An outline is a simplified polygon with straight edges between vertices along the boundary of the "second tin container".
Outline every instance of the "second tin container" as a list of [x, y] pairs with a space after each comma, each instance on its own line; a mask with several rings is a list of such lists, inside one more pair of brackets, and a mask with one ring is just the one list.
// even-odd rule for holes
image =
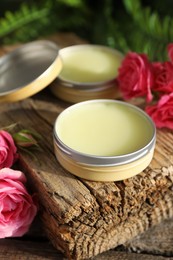
[[63, 63], [63, 68], [57, 79], [51, 86], [51, 90], [54, 95], [64, 100], [72, 103], [76, 103], [82, 101], [93, 99], [110, 98], [115, 98], [119, 96], [119, 92], [117, 86], [116, 78], [118, 70], [124, 56], [118, 51], [108, 47], [97, 45], [86, 44], [84, 45], [76, 45], [61, 49], [59, 53]]

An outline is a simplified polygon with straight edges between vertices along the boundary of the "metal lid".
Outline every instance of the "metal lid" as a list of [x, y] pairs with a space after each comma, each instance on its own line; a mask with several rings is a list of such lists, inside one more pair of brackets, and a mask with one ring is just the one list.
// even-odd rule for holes
[[62, 67], [62, 63], [59, 57], [59, 50], [56, 44], [52, 42], [45, 40], [36, 41], [23, 45], [15, 50], [6, 55], [2, 56], [0, 59], [0, 102], [11, 102], [21, 100], [33, 95], [37, 93], [43, 89], [51, 83], [57, 76], [60, 72]]

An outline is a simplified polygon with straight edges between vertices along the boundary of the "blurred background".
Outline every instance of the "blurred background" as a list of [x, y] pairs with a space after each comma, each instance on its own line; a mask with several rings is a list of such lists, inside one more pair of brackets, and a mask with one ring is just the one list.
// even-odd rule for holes
[[130, 50], [148, 54], [151, 60], [163, 60], [167, 59], [166, 48], [168, 43], [173, 41], [173, 0], [166, 0], [162, 1], [154, 0], [79, 0], [28, 0], [24, 1], [20, 0], [0, 0], [0, 44], [3, 45], [30, 41], [59, 32], [73, 32], [92, 43], [106, 45], [120, 50], [125, 53]]

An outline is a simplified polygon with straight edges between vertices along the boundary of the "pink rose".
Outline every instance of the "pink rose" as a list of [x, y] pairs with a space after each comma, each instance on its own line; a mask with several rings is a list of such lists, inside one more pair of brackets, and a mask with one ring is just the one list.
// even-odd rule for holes
[[157, 104], [150, 106], [146, 107], [146, 112], [148, 113], [155, 123], [156, 127], [160, 128], [165, 127], [170, 128], [168, 129], [173, 129], [173, 93], [172, 93], [168, 95], [163, 95], [160, 99]]
[[173, 62], [173, 43], [170, 43], [167, 48], [168, 50], [168, 56], [171, 62]]
[[37, 212], [37, 208], [33, 201], [32, 197], [28, 193], [24, 185], [26, 181], [25, 175], [22, 172], [13, 170], [8, 168], [0, 169], [0, 238], [10, 237], [14, 236], [15, 237], [21, 236], [27, 232]]
[[0, 133], [0, 169], [1, 169], [5, 167], [11, 167], [16, 159], [17, 157], [17, 149], [15, 145], [12, 137], [8, 132], [1, 130]]
[[151, 88], [153, 84], [153, 76], [152, 67], [146, 55], [144, 54], [138, 54], [133, 52], [129, 52], [131, 53], [128, 53], [123, 61], [121, 66], [119, 70], [118, 79], [120, 90], [122, 92], [123, 98], [127, 100], [136, 97], [146, 96], [147, 103], [148, 102], [152, 100]]
[[153, 72], [154, 70], [155, 83], [153, 87], [153, 90], [158, 91], [164, 93], [169, 93], [173, 92], [173, 64], [170, 62], [165, 62], [161, 63], [159, 62], [155, 62], [157, 63], [153, 63]]

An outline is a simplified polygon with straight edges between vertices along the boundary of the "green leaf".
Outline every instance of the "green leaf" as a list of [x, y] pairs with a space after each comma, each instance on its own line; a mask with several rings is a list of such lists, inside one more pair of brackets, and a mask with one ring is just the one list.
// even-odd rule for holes
[[166, 51], [166, 47], [169, 42], [173, 41], [173, 31], [172, 33], [173, 18], [168, 16], [161, 18], [156, 11], [151, 11], [151, 7], [143, 7], [140, 0], [123, 0], [124, 5], [127, 11], [130, 15], [134, 24], [134, 29], [136, 31], [132, 36], [134, 39], [133, 35], [135, 36], [135, 40], [131, 39], [130, 41], [131, 47], [134, 51], [140, 51], [145, 53], [149, 55], [151, 60], [165, 60], [167, 57]]
[[39, 21], [44, 18], [49, 16], [49, 9], [45, 8], [46, 7], [39, 9], [38, 7], [34, 6], [32, 6], [32, 8], [29, 7], [25, 4], [23, 4], [19, 10], [13, 13], [8, 11], [5, 14], [4, 18], [1, 18], [0, 21], [0, 37], [3, 37], [8, 35], [24, 26], [34, 22]]

